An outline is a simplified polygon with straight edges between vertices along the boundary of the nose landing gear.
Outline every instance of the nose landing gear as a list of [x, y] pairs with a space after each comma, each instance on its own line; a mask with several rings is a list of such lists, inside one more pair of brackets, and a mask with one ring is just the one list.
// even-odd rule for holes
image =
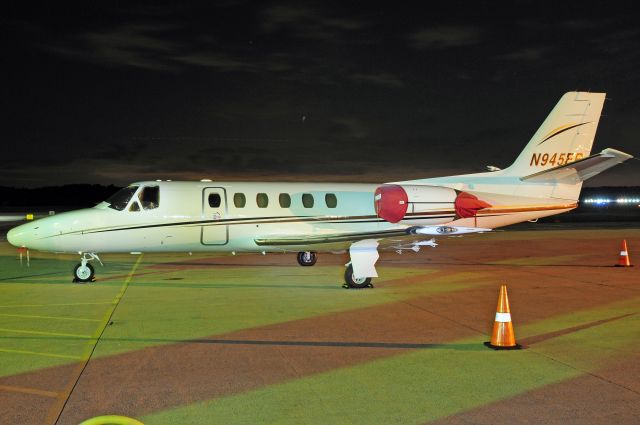
[[93, 253], [81, 253], [81, 261], [74, 269], [74, 276], [73, 283], [84, 283], [91, 282], [95, 281], [95, 271], [93, 266], [88, 262], [95, 259], [102, 265], [103, 265], [97, 254]]

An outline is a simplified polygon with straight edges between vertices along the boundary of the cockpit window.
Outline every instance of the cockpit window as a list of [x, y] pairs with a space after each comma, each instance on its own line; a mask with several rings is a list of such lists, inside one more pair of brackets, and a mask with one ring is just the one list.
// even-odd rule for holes
[[138, 189], [138, 186], [130, 186], [120, 190], [106, 200], [110, 208], [120, 211], [124, 210], [137, 189]]
[[140, 192], [138, 196], [143, 209], [148, 210], [157, 208], [159, 205], [159, 186], [145, 186]]

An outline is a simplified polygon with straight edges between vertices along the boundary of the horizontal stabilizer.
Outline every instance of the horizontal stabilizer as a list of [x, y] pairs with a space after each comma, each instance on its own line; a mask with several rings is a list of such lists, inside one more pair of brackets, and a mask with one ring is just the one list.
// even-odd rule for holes
[[521, 178], [522, 181], [538, 183], [551, 183], [576, 184], [584, 181], [600, 173], [633, 157], [633, 156], [611, 148], [608, 148], [599, 153], [577, 161], [526, 176]]

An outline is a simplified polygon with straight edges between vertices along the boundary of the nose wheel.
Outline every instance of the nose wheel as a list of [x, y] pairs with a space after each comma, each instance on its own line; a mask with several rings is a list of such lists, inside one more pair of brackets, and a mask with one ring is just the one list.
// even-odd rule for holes
[[95, 281], [95, 270], [93, 266], [88, 262], [95, 259], [102, 265], [102, 263], [97, 254], [91, 253], [81, 253], [81, 261], [74, 269], [74, 276], [73, 283], [84, 283], [91, 282]]
[[317, 253], [308, 251], [304, 251], [306, 252], [299, 252], [297, 256], [297, 260], [300, 265], [303, 266], [312, 266], [316, 263], [317, 259]]
[[94, 281], [95, 274], [95, 270], [91, 264], [84, 264], [80, 263], [75, 266], [74, 272], [74, 282], [79, 283], [84, 283]]

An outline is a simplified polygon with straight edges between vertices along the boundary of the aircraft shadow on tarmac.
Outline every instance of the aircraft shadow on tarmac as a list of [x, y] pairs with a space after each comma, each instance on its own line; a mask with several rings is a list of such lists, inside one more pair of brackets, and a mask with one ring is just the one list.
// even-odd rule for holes
[[[99, 340], [106, 342], [126, 342], [184, 344], [238, 345], [269, 346], [311, 347], [350, 348], [399, 349], [442, 349], [464, 351], [486, 351], [484, 345], [472, 342], [468, 343], [413, 343], [391, 342], [337, 341], [305, 341], [230, 339], [219, 339], [209, 338], [187, 339], [139, 338], [115, 338], [103, 337]], [[618, 320], [637, 314], [637, 311], [617, 316], [599, 320], [543, 334], [535, 335], [524, 338], [519, 341], [524, 348], [545, 341]], [[0, 340], [4, 339], [47, 340], [77, 340], [92, 339], [89, 337], [85, 338], [69, 336], [58, 336], [54, 337], [40, 336], [18, 336], [12, 337], [0, 336]]]
[[547, 333], [532, 336], [519, 340], [519, 343], [524, 347], [532, 345], [557, 337], [566, 335], [590, 328], [625, 318], [637, 314], [633, 312], [614, 317], [591, 322], [584, 324]]
[[[390, 342], [368, 342], [346, 341], [299, 341], [267, 340], [211, 339], [207, 338], [182, 340], [178, 339], [148, 338], [113, 338], [103, 337], [99, 340], [106, 342], [132, 342], [149, 343], [190, 344], [233, 345], [268, 346], [286, 346], [299, 347], [360, 348], [397, 349], [444, 349], [466, 351], [483, 351], [487, 349], [481, 344], [475, 343], [448, 343], [444, 344], [436, 343], [412, 343]], [[67, 336], [58, 337], [36, 336], [22, 336], [14, 337], [0, 336], [0, 340], [4, 339], [37, 340], [82, 340], [91, 338], [86, 338]]]
[[68, 272], [48, 272], [46, 273], [42, 273], [26, 275], [14, 276], [12, 277], [0, 278], [0, 282], [10, 281], [15, 280], [28, 278], [37, 277], [52, 276], [57, 275], [68, 274]]

